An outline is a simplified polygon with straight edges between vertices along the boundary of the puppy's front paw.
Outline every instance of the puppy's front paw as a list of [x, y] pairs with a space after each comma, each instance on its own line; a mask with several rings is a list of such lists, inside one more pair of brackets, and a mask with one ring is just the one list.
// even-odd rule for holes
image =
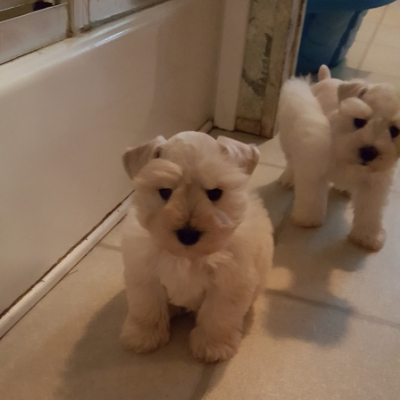
[[124, 347], [137, 353], [143, 353], [150, 352], [167, 344], [170, 337], [170, 333], [168, 327], [158, 324], [150, 327], [129, 321], [125, 321], [120, 338], [121, 342]]
[[358, 232], [353, 229], [348, 236], [348, 240], [351, 242], [368, 250], [375, 251], [379, 251], [383, 247], [386, 237], [385, 229], [384, 231], [383, 229], [377, 234], [372, 235], [367, 232]]
[[299, 227], [308, 228], [316, 228], [320, 227], [323, 223], [324, 222], [324, 218], [320, 216], [308, 216], [300, 215], [295, 213], [291, 213], [291, 220], [294, 225]]
[[223, 336], [219, 335], [218, 339], [214, 338], [208, 334], [201, 327], [197, 327], [192, 330], [190, 337], [190, 348], [192, 353], [195, 358], [202, 362], [207, 362], [207, 363], [224, 361], [229, 359], [235, 355], [241, 340], [241, 334], [237, 331], [230, 332]]

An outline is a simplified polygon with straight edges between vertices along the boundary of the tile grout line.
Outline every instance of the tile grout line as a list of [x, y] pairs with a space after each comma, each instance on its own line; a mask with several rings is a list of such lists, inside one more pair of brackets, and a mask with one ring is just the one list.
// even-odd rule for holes
[[282, 217], [280, 223], [274, 229], [273, 238], [274, 236], [274, 246], [276, 247], [280, 235], [284, 228], [286, 223], [290, 218], [290, 214], [293, 204], [293, 198], [289, 203], [287, 207], [282, 214]]
[[119, 252], [121, 253], [122, 251], [121, 247], [114, 245], [106, 244], [108, 243], [103, 243], [99, 242], [95, 247], [98, 247], [109, 250]]
[[270, 166], [283, 170], [285, 167], [280, 165], [266, 162], [262, 161], [261, 161], [258, 163], [259, 165]]
[[374, 323], [379, 325], [388, 326], [395, 329], [400, 329], [400, 323], [387, 320], [381, 318], [363, 314], [358, 312], [353, 311], [350, 309], [343, 308], [337, 305], [332, 304], [299, 296], [293, 294], [272, 289], [266, 289], [265, 293], [270, 296], [281, 297], [295, 301], [301, 302], [316, 307], [327, 308], [358, 319]]
[[214, 374], [217, 364], [209, 364], [204, 366], [200, 377], [194, 389], [193, 393], [190, 397], [190, 400], [199, 400], [203, 399], [204, 396], [208, 389], [211, 379]]
[[391, 188], [391, 192], [398, 194], [400, 194], [400, 189], [393, 188], [392, 190]]
[[365, 51], [358, 64], [357, 68], [358, 72], [362, 71], [361, 68], [366, 58], [372, 44], [375, 39], [377, 33], [382, 24], [384, 18], [388, 10], [388, 6], [386, 6], [384, 11], [379, 21], [376, 25], [377, 25], [372, 35], [370, 40], [367, 42], [367, 46]]

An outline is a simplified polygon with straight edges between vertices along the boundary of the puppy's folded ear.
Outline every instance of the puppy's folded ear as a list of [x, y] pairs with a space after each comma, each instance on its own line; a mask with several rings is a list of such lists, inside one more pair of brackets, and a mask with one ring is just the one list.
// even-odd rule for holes
[[220, 135], [217, 139], [222, 154], [229, 157], [234, 161], [235, 161], [240, 168], [243, 168], [247, 175], [251, 175], [256, 167], [258, 163], [260, 155], [259, 151], [255, 145], [253, 144], [248, 145], [232, 139]]
[[368, 119], [372, 116], [373, 112], [371, 108], [365, 103], [359, 99], [354, 97], [350, 97], [342, 101], [339, 106], [339, 113], [355, 118]]
[[345, 82], [341, 84], [338, 88], [338, 94], [339, 102], [340, 102], [350, 97], [355, 97], [360, 98], [366, 93], [368, 89], [368, 85], [366, 82], [362, 81], [351, 81], [349, 82]]
[[159, 136], [145, 144], [138, 147], [132, 149], [130, 148], [127, 149], [123, 156], [123, 162], [124, 168], [131, 180], [135, 177], [142, 167], [144, 167], [151, 159], [158, 158], [160, 150], [161, 145], [165, 143], [166, 139], [162, 136]]

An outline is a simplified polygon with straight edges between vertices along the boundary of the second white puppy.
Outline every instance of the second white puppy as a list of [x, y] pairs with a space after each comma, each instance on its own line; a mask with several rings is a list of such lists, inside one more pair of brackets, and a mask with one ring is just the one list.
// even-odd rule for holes
[[354, 212], [353, 224], [349, 237], [351, 241], [368, 249], [377, 251], [384, 245], [385, 233], [382, 224], [383, 212], [393, 178], [394, 169], [398, 156], [400, 124], [400, 103], [392, 86], [387, 84], [371, 84], [358, 80], [346, 82], [331, 78], [329, 68], [322, 66], [319, 73], [319, 82], [311, 86], [305, 80], [292, 78], [283, 85], [279, 107], [278, 116], [281, 144], [287, 160], [287, 166], [280, 179], [283, 185], [294, 186], [295, 194], [292, 219], [295, 224], [305, 227], [315, 227], [324, 223], [329, 183], [333, 182], [335, 188], [350, 194], [353, 202]]
[[264, 285], [266, 270], [271, 266], [273, 253], [272, 226], [260, 199], [248, 189], [247, 183], [258, 162], [259, 154], [257, 147], [220, 136], [217, 141], [205, 134], [197, 132], [183, 132], [167, 140], [159, 137], [137, 148], [128, 150], [124, 157], [124, 166], [130, 178], [134, 180], [134, 209], [128, 215], [122, 244], [125, 268], [126, 286], [129, 310], [121, 335], [123, 344], [137, 352], [148, 352], [166, 344], [170, 336], [170, 318], [177, 306], [197, 312], [196, 326], [190, 334], [190, 347], [194, 356], [200, 360], [210, 362], [226, 360], [235, 354], [241, 339], [243, 320], [253, 301]]

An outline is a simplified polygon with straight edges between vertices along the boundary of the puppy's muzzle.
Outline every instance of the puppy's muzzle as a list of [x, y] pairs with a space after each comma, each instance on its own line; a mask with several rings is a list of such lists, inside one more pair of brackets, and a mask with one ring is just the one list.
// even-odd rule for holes
[[187, 246], [189, 246], [193, 245], [198, 242], [202, 234], [203, 233], [187, 225], [181, 229], [177, 230], [176, 233], [177, 236], [179, 241], [183, 244]]
[[364, 165], [376, 159], [379, 154], [377, 149], [375, 147], [371, 146], [364, 146], [366, 147], [361, 147], [359, 150], [359, 155], [361, 163]]

